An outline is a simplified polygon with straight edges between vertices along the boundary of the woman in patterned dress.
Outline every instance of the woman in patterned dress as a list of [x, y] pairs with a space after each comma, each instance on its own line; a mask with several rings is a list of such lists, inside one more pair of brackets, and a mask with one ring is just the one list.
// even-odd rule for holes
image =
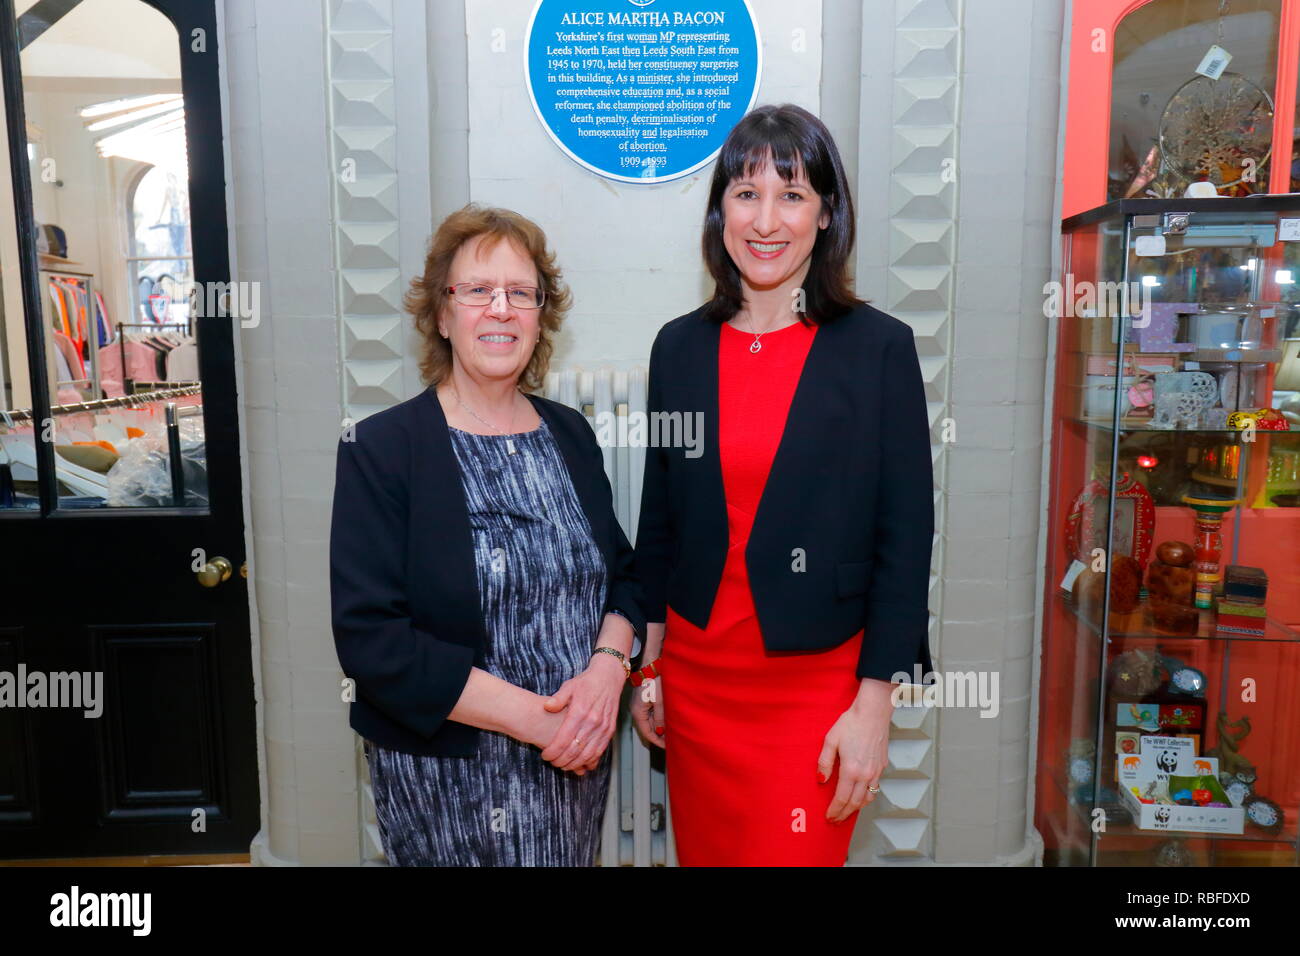
[[610, 761], [605, 758], [637, 629], [644, 628], [628, 542], [619, 528], [595, 435], [580, 412], [525, 392], [540, 386], [568, 297], [540, 228], [520, 215], [471, 205], [446, 219], [432, 240], [423, 275], [414, 280], [406, 301], [423, 341], [424, 393], [362, 421], [339, 444], [331, 543], [331, 578], [334, 632], [342, 671], [356, 682], [350, 723], [365, 739], [384, 851], [394, 865], [593, 865], [608, 790]]

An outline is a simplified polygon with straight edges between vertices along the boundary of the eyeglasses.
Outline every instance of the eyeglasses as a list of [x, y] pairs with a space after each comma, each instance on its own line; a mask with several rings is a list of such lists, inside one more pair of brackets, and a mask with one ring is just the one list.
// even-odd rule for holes
[[530, 310], [541, 308], [545, 301], [545, 290], [533, 287], [489, 287], [482, 283], [474, 282], [464, 282], [446, 287], [446, 293], [454, 296], [455, 300], [463, 305], [479, 307], [491, 305], [495, 300], [497, 293], [504, 292], [509, 305], [514, 308]]

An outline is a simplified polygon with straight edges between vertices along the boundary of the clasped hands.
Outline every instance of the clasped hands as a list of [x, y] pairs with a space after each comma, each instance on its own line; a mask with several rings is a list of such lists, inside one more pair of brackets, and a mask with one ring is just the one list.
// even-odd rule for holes
[[584, 671], [564, 682], [552, 696], [542, 698], [543, 713], [539, 718], [532, 742], [543, 747], [541, 757], [561, 770], [572, 771], [580, 776], [596, 768], [614, 733], [626, 672], [617, 658], [607, 653], [595, 653]]

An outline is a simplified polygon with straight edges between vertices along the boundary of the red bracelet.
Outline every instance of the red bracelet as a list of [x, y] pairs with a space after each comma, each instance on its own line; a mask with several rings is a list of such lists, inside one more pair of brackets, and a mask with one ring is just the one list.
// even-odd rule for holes
[[660, 662], [661, 658], [657, 658], [654, 662], [633, 672], [628, 678], [633, 686], [638, 686], [646, 680], [656, 678], [661, 676], [657, 666]]

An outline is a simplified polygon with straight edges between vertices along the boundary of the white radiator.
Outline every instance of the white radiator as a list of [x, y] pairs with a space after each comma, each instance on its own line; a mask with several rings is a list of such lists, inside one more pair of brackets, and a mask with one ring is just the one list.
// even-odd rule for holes
[[[602, 829], [600, 864], [606, 866], [629, 866], [676, 865], [665, 779], [662, 769], [662, 751], [656, 751], [654, 767], [649, 749], [638, 739], [627, 712], [628, 688], [621, 711], [619, 726], [612, 743], [613, 759], [610, 793]], [[582, 411], [601, 437], [611, 437], [615, 441], [603, 444], [604, 465], [612, 487], [615, 512], [630, 540], [635, 541], [645, 453], [644, 447], [617, 447], [617, 436], [627, 436], [626, 418], [630, 414], [645, 416], [647, 369], [641, 367], [625, 370], [595, 370], [571, 369], [547, 374], [544, 396]], [[622, 419], [620, 426], [609, 425]]]

